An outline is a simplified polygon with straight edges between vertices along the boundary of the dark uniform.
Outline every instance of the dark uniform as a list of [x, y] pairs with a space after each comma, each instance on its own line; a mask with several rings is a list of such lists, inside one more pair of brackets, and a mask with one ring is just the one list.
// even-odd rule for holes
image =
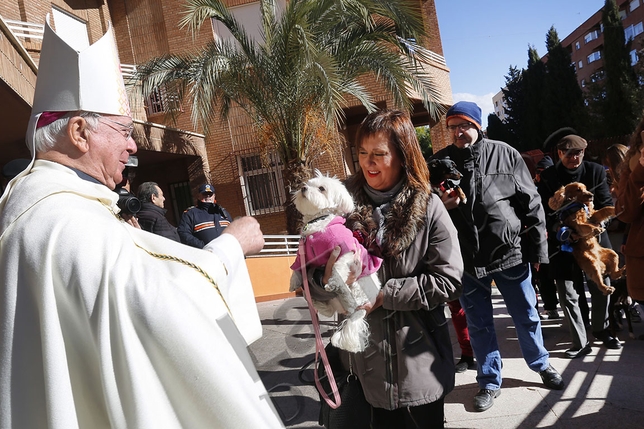
[[203, 248], [207, 243], [219, 236], [232, 220], [231, 215], [219, 204], [207, 202], [200, 202], [196, 205], [185, 210], [182, 216], [178, 229], [179, 236], [182, 243], [188, 245], [199, 248]]

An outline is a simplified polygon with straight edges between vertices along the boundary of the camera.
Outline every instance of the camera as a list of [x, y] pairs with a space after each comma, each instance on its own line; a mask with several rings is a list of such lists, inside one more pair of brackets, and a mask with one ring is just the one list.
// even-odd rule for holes
[[115, 190], [119, 196], [117, 203], [117, 205], [121, 210], [121, 214], [135, 215], [140, 211], [141, 207], [141, 201], [135, 196], [131, 193], [125, 189], [119, 186]]

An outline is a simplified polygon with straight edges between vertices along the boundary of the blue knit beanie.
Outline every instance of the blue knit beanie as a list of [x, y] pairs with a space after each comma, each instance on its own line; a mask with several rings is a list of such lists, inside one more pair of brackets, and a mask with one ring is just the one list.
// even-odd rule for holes
[[446, 115], [446, 121], [453, 117], [461, 118], [465, 120], [473, 123], [480, 130], [482, 126], [481, 115], [481, 109], [476, 103], [472, 102], [465, 101], [461, 101], [454, 104], [448, 111]]

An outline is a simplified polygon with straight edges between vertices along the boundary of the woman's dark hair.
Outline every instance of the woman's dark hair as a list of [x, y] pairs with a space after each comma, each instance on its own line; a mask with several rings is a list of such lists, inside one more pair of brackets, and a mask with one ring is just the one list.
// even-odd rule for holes
[[[430, 192], [428, 167], [418, 142], [415, 129], [408, 114], [398, 110], [381, 110], [370, 114], [363, 120], [357, 132], [355, 142], [357, 148], [361, 147], [363, 141], [367, 138], [380, 133], [387, 135], [390, 141], [394, 146], [402, 162], [407, 181], [412, 188]], [[365, 182], [363, 174], [360, 181]]]

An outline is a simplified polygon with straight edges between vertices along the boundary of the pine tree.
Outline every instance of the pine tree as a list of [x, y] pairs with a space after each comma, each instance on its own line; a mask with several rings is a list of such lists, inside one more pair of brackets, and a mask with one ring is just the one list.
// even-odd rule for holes
[[601, 113], [600, 121], [603, 126], [603, 135], [608, 136], [617, 136], [629, 134], [633, 131], [637, 123], [639, 114], [641, 110], [640, 101], [640, 90], [635, 72], [630, 62], [630, 41], [626, 43], [624, 31], [615, 0], [606, 0], [603, 11], [602, 20], [604, 28], [604, 44], [603, 57], [605, 80], [600, 84], [604, 90], [598, 94], [595, 101], [600, 106], [594, 110]]
[[544, 117], [544, 129], [547, 135], [562, 127], [571, 127], [583, 133], [586, 128], [586, 111], [582, 91], [578, 84], [570, 53], [561, 43], [555, 28], [551, 27], [546, 36], [546, 46], [548, 50], [547, 62], [545, 63], [546, 71], [542, 101], [542, 106]]
[[488, 139], [498, 140], [508, 142], [512, 140], [512, 137], [509, 132], [507, 124], [502, 121], [496, 114], [492, 113], [488, 115], [488, 125], [486, 130]]
[[507, 118], [505, 122], [509, 137], [506, 142], [514, 147], [519, 143], [521, 125], [523, 118], [523, 107], [525, 95], [523, 75], [524, 71], [516, 66], [510, 66], [508, 75], [505, 76], [506, 84], [502, 90], [506, 105], [506, 112]]
[[520, 143], [517, 149], [521, 151], [525, 151], [540, 148], [547, 134], [544, 125], [544, 113], [543, 98], [546, 73], [545, 65], [542, 61], [535, 48], [531, 45], [528, 50], [528, 66], [524, 73], [525, 94], [524, 105], [523, 123], [520, 129]]

